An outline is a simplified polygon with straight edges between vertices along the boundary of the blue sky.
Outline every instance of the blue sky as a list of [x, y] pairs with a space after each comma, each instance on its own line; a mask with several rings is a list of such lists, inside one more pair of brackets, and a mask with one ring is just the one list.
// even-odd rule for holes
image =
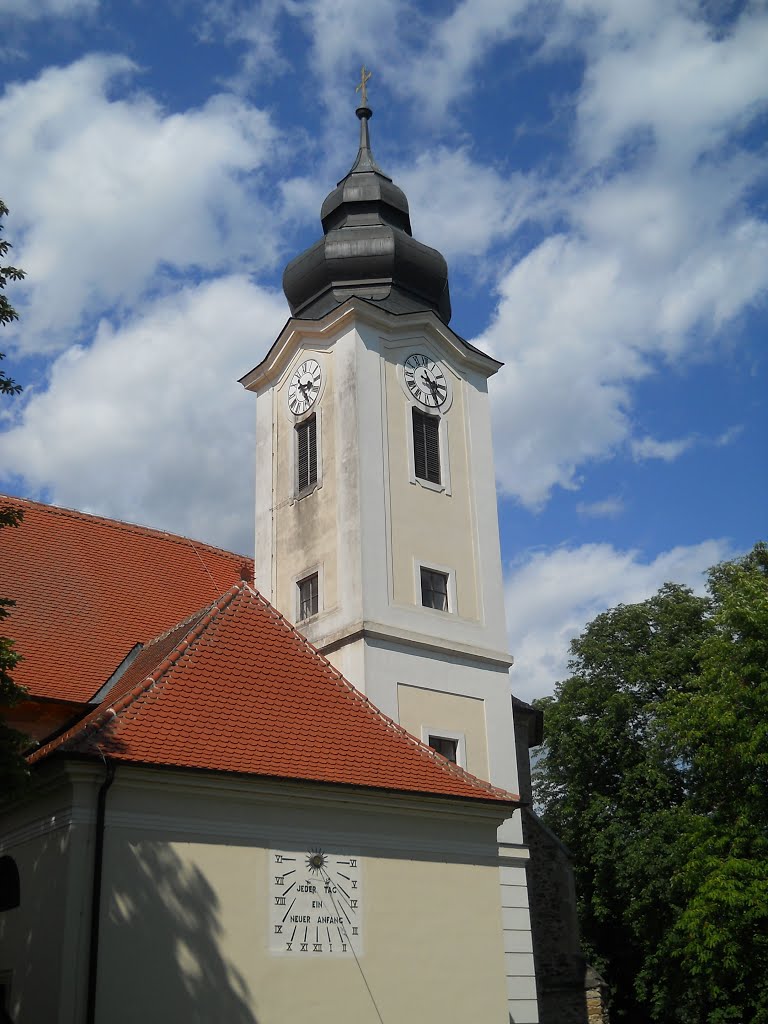
[[253, 404], [235, 380], [262, 357], [288, 315], [279, 280], [285, 262], [319, 235], [319, 204], [355, 158], [355, 87], [363, 61], [371, 68], [372, 142], [379, 163], [408, 194], [415, 236], [442, 251], [450, 263], [454, 329], [507, 364], [492, 382], [500, 518], [515, 691], [530, 700], [564, 676], [567, 641], [604, 607], [645, 598], [669, 578], [701, 588], [703, 569], [766, 536], [766, 380], [768, 13], [764, 4], [594, 0], [467, 0], [421, 3], [404, 0], [174, 0], [6, 0], [0, 12], [4, 77], [0, 114], [4, 156], [1, 195], [12, 211], [4, 230], [28, 279], [8, 291], [23, 320], [2, 334], [6, 368], [26, 389], [1, 409], [0, 485], [6, 491], [158, 527], [248, 552], [252, 544]]

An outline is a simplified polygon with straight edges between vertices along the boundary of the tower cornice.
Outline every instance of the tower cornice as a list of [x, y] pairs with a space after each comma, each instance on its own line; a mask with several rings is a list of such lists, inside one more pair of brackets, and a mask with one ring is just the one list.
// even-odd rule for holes
[[346, 327], [358, 322], [386, 331], [391, 338], [406, 337], [416, 332], [421, 332], [441, 340], [460, 365], [489, 377], [496, 373], [504, 364], [470, 344], [447, 325], [431, 310], [402, 313], [394, 313], [363, 299], [353, 297], [324, 316], [317, 319], [290, 318], [285, 325], [263, 360], [238, 380], [247, 390], [257, 392], [279, 379], [296, 350], [307, 339], [313, 339], [319, 344], [328, 343]]

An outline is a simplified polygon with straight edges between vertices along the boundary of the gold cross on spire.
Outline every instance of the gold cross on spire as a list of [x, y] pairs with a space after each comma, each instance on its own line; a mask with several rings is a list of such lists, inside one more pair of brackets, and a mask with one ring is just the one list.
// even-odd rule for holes
[[356, 92], [361, 91], [361, 106], [366, 107], [368, 102], [367, 97], [367, 90], [366, 86], [368, 81], [371, 77], [371, 72], [367, 70], [364, 64], [361, 69], [361, 81], [356, 87]]

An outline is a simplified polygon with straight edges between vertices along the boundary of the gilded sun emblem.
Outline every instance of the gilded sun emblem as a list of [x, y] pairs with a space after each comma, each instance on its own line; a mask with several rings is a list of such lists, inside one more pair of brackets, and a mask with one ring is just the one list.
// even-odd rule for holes
[[308, 870], [314, 873], [318, 873], [322, 871], [326, 864], [326, 857], [324, 853], [318, 849], [316, 849], [309, 852], [306, 857], [306, 863]]

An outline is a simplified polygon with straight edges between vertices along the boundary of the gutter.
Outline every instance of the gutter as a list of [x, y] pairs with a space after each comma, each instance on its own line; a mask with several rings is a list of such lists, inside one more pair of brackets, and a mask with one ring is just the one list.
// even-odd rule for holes
[[95, 1024], [96, 994], [97, 984], [102, 881], [106, 799], [108, 791], [114, 780], [116, 769], [115, 764], [105, 759], [105, 776], [98, 793], [96, 811], [94, 858], [92, 888], [87, 1000], [86, 1017], [86, 1024]]

